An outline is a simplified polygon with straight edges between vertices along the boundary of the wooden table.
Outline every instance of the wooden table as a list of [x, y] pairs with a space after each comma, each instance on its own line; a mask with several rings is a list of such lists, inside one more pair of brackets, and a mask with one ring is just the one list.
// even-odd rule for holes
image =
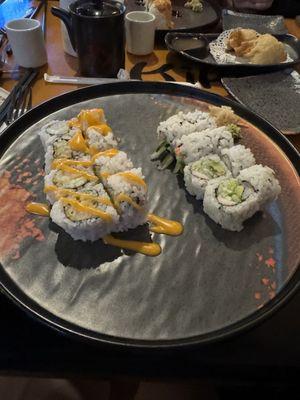
[[[72, 373], [91, 376], [122, 374], [128, 375], [172, 377], [179, 376], [193, 377], [208, 376], [212, 379], [233, 379], [237, 381], [252, 382], [273, 380], [277, 384], [297, 381], [300, 372], [299, 363], [299, 346], [300, 324], [296, 323], [299, 313], [299, 294], [289, 304], [261, 326], [236, 338], [197, 350], [175, 355], [164, 353], [163, 357], [158, 353], [145, 356], [140, 353], [120, 353], [116, 350], [96, 348], [61, 335], [30, 318], [0, 294], [0, 314], [2, 318], [0, 334], [0, 370], [16, 371], [63, 376]], [[77, 88], [73, 85], [46, 84], [43, 79], [43, 73], [66, 75], [75, 75], [77, 60], [63, 53], [60, 31], [60, 21], [50, 13], [50, 6], [55, 2], [49, 1], [47, 17], [47, 34], [46, 41], [49, 63], [42, 69], [33, 89], [33, 104], [38, 104], [50, 98]], [[163, 49], [157, 49], [150, 57], [134, 57], [127, 54], [126, 69], [130, 71], [138, 62], [146, 62], [145, 71], [151, 71], [166, 63], [174, 64], [174, 68], [166, 72], [177, 81], [186, 81], [187, 71], [180, 69], [175, 58]], [[293, 20], [286, 20], [287, 26], [290, 32], [300, 38], [300, 29]], [[223, 95], [228, 95], [218, 82], [214, 82], [207, 90]], [[1, 84], [9, 91], [15, 82], [11, 79], [7, 79]], [[142, 79], [163, 79], [160, 75], [144, 75]], [[300, 150], [300, 137], [289, 137]], [[293, 329], [288, 329], [290, 322], [293, 321]], [[14, 64], [13, 56], [10, 62]]]
[[[33, 105], [36, 105], [49, 99], [56, 96], [78, 88], [83, 86], [60, 84], [51, 84], [44, 81], [43, 74], [46, 72], [52, 75], [60, 75], [75, 76], [77, 68], [77, 59], [63, 52], [60, 20], [51, 14], [51, 5], [57, 5], [57, 1], [48, 1], [47, 19], [46, 43], [48, 58], [48, 64], [40, 70], [39, 77], [33, 87]], [[167, 71], [168, 78], [176, 81], [197, 80], [199, 74], [192, 65], [183, 61], [182, 59], [163, 48], [156, 48], [154, 52], [149, 56], [133, 56], [126, 52], [126, 70], [131, 72], [133, 67], [139, 63], [146, 63], [142, 71], [148, 73], [142, 75], [142, 80], [165, 80], [162, 75], [155, 73], [149, 74], [149, 72], [169, 63], [170, 67]], [[209, 82], [208, 86], [205, 90], [224, 96], [229, 96], [226, 90], [221, 85], [219, 81]], [[295, 20], [290, 19], [286, 19], [286, 25], [290, 33], [300, 38], [300, 27], [296, 24]], [[5, 89], [10, 90], [16, 82], [11, 76], [1, 84]], [[300, 150], [300, 135], [288, 137], [294, 145]], [[15, 65], [13, 56], [9, 57], [10, 66]], [[40, 18], [39, 14], [36, 18]]]

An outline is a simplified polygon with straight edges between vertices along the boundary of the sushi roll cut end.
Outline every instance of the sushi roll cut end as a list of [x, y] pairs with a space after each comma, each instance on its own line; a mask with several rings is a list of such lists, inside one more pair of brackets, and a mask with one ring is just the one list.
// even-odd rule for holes
[[211, 155], [209, 156], [203, 157], [199, 160], [192, 163], [188, 165], [184, 168], [184, 179], [186, 188], [189, 193], [196, 196], [197, 199], [202, 199], [204, 195], [205, 188], [209, 180], [218, 178], [224, 176], [230, 175], [229, 171], [225, 165], [217, 155]]
[[241, 231], [243, 228], [243, 222], [255, 214], [261, 207], [258, 196], [252, 188], [238, 179], [234, 178], [218, 178], [208, 182], [204, 195], [203, 206], [204, 212], [214, 221], [219, 224], [225, 229], [232, 231]]

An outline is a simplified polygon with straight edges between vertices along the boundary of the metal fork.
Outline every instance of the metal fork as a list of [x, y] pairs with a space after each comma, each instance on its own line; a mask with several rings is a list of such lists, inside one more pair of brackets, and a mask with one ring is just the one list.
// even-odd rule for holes
[[23, 93], [14, 94], [13, 99], [12, 97], [11, 102], [5, 121], [6, 125], [9, 125], [14, 121], [32, 108], [32, 91], [31, 87], [27, 87], [24, 91], [19, 91]]

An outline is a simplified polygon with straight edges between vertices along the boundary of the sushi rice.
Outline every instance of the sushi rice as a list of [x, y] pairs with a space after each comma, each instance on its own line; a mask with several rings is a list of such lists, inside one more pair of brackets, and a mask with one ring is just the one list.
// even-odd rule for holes
[[266, 166], [258, 165], [254, 165], [241, 171], [238, 177], [241, 181], [246, 183], [252, 187], [254, 191], [258, 194], [260, 203], [264, 203], [269, 202], [275, 200], [281, 192], [281, 188], [279, 182], [275, 176], [275, 172], [270, 168]]
[[118, 143], [114, 136], [113, 132], [111, 131], [104, 135], [100, 133], [99, 129], [97, 129], [93, 126], [92, 126], [88, 128], [87, 129], [85, 133], [86, 141], [89, 147], [94, 149], [100, 151], [106, 150], [112, 148], [116, 148], [118, 145]]
[[[67, 197], [60, 199], [53, 204], [50, 214], [51, 220], [62, 228], [76, 240], [88, 241], [94, 241], [112, 232], [118, 230], [119, 220], [120, 218], [116, 210], [112, 205], [104, 204], [101, 202], [96, 200], [87, 200], [81, 199], [79, 203], [86, 205], [91, 206], [105, 213], [109, 218], [108, 220], [94, 216], [89, 213], [79, 211], [67, 202], [74, 200], [74, 195]], [[89, 188], [83, 188], [79, 193], [90, 194], [106, 199], [109, 204], [110, 199], [101, 183], [99, 183]]]
[[43, 146], [45, 150], [47, 150], [48, 144], [52, 141], [58, 139], [58, 138], [68, 134], [71, 130], [68, 125], [67, 121], [63, 121], [55, 120], [48, 123], [44, 126], [42, 128], [39, 132], [39, 135]]
[[165, 140], [170, 146], [174, 148], [178, 145], [178, 141], [182, 136], [190, 134], [194, 132], [199, 132], [206, 129], [216, 127], [214, 120], [208, 113], [200, 111], [195, 111], [186, 113], [180, 112], [172, 116], [165, 121], [160, 122], [157, 131], [159, 141]]
[[225, 127], [220, 127], [218, 128], [210, 129], [200, 132], [195, 132], [189, 135], [185, 135], [180, 139], [180, 143], [176, 149], [175, 148], [176, 157], [182, 160], [185, 165], [198, 160], [203, 157], [209, 154], [220, 154], [222, 149], [232, 147], [234, 144], [233, 138], [231, 132]]
[[227, 168], [231, 171], [233, 177], [236, 177], [240, 172], [242, 170], [251, 166], [255, 165], [255, 159], [250, 149], [249, 149], [242, 145], [236, 145], [230, 148], [226, 148], [221, 150], [221, 155], [222, 161], [226, 164]]
[[99, 156], [100, 157], [95, 158], [94, 165], [94, 170], [97, 176], [101, 179], [103, 183], [107, 181], [106, 175], [108, 176], [124, 171], [129, 170], [133, 168], [133, 163], [128, 157], [126, 153], [122, 151], [117, 151], [115, 155], [109, 156], [104, 154]]
[[[139, 181], [143, 182], [144, 177], [140, 168], [133, 168], [133, 169], [115, 174], [108, 177], [106, 184], [106, 189], [113, 201], [116, 208], [120, 215], [120, 223], [118, 227], [118, 231], [124, 231], [142, 224], [147, 221], [148, 208], [147, 207], [147, 186]], [[126, 173], [139, 178], [138, 181], [125, 178]], [[123, 194], [128, 200], [123, 201], [122, 198]]]

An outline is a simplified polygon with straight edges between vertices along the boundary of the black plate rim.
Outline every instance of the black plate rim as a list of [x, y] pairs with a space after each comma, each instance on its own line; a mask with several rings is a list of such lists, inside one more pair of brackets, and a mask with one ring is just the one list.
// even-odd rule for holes
[[[269, 64], [265, 65], [255, 64], [228, 64], [214, 63], [200, 59], [189, 54], [182, 50], [178, 50], [173, 46], [172, 41], [175, 37], [190, 38], [200, 36], [212, 40], [217, 38], [221, 34], [210, 33], [188, 32], [171, 31], [166, 34], [165, 39], [165, 43], [168, 49], [169, 50], [181, 55], [181, 56], [199, 64], [207, 65], [211, 66], [215, 68], [225, 68], [229, 70], [242, 71], [246, 69], [253, 72], [258, 71], [264, 70], [264, 71], [276, 69], [284, 69], [289, 68], [300, 63], [300, 54], [297, 59], [289, 62], [276, 64]], [[294, 36], [290, 34], [273, 34], [277, 39], [288, 38], [299, 44], [300, 48], [300, 40]]]
[[[60, 332], [81, 340], [104, 345], [113, 345], [123, 349], [141, 349], [145, 350], [182, 349], [191, 348], [227, 339], [248, 330], [261, 323], [272, 315], [291, 299], [300, 288], [300, 270], [299, 266], [278, 294], [264, 306], [245, 318], [224, 328], [204, 334], [182, 339], [162, 340], [148, 340], [121, 338], [98, 333], [78, 326], [54, 315], [42, 307], [23, 292], [9, 276], [0, 263], [0, 288], [17, 305], [40, 321]], [[258, 127], [277, 144], [286, 154], [300, 176], [300, 154], [285, 137], [282, 133], [261, 117], [250, 111], [243, 105], [217, 95], [191, 87], [178, 84], [151, 82], [132, 81], [130, 82], [120, 82], [90, 86], [66, 93], [51, 99], [37, 106], [25, 114], [8, 127], [0, 136], [1, 149], [0, 158], [5, 152], [7, 147], [27, 129], [48, 115], [60, 109], [89, 99], [117, 94], [139, 93], [162, 94], [191, 98], [217, 105], [227, 105], [232, 107], [239, 115]]]

